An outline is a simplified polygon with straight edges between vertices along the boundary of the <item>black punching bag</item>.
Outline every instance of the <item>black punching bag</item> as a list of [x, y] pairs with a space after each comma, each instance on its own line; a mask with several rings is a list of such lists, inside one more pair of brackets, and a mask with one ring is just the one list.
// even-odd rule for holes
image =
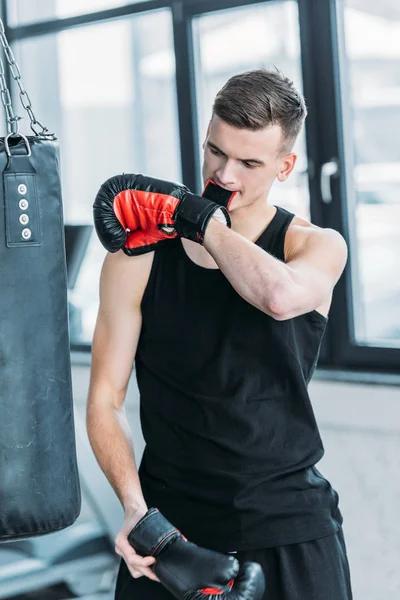
[[[66, 267], [58, 150], [54, 141], [32, 137], [25, 140], [21, 138], [10, 150], [10, 157], [4, 150], [4, 143], [0, 143], [0, 171], [2, 175], [2, 191], [0, 199], [0, 388], [1, 399], [0, 426], [0, 541], [44, 534], [70, 526], [79, 515], [81, 502], [76, 455], [73, 413], [68, 321]], [[32, 152], [30, 157], [26, 152], [29, 146]]]
[[[26, 137], [19, 133], [11, 103], [4, 102], [8, 93], [4, 77], [0, 77], [1, 97], [5, 106], [9, 136], [0, 139], [0, 466], [0, 542], [41, 535], [62, 529], [72, 524], [80, 513], [81, 499], [77, 465], [73, 414], [67, 299], [67, 283], [59, 156], [56, 138], [42, 126], [42, 133], [36, 130], [38, 123], [30, 109], [31, 127], [36, 135]], [[0, 20], [0, 41], [7, 48], [3, 27]], [[8, 62], [14, 59], [10, 50], [7, 57]]]

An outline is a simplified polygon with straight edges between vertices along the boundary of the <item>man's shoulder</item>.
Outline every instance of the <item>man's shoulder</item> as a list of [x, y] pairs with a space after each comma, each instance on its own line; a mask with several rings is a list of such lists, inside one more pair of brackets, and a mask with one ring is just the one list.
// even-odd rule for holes
[[101, 288], [107, 297], [111, 295], [115, 298], [122, 298], [129, 304], [140, 305], [143, 295], [149, 279], [154, 257], [154, 252], [148, 252], [140, 255], [132, 256], [128, 256], [121, 250], [115, 253], [107, 253], [103, 266], [100, 280]]
[[301, 216], [295, 214], [287, 230], [285, 238], [285, 260], [290, 259], [290, 256], [296, 253], [307, 244], [314, 241], [318, 243], [319, 240], [324, 241], [337, 241], [339, 238], [343, 239], [340, 233], [333, 229], [320, 227], [312, 223], [312, 222]]

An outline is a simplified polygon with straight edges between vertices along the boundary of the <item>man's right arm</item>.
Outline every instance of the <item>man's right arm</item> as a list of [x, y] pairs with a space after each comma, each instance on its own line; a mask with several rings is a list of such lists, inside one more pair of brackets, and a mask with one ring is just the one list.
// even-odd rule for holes
[[130, 429], [127, 419], [124, 403], [142, 324], [140, 305], [152, 265], [153, 253], [128, 258], [123, 252], [106, 255], [100, 278], [100, 303], [92, 346], [92, 360], [90, 384], [87, 405], [86, 422], [89, 439], [98, 463], [112, 486], [124, 509], [126, 514], [144, 514], [147, 509], [140, 486]]

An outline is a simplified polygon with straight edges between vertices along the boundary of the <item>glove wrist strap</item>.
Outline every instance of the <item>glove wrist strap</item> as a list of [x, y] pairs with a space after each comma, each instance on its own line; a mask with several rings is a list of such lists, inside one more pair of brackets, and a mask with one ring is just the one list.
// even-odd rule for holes
[[137, 552], [142, 556], [156, 556], [170, 543], [177, 537], [181, 535], [179, 531], [161, 514], [157, 508], [150, 508], [148, 511], [136, 525], [128, 535], [128, 540]]
[[205, 198], [192, 194], [188, 194], [183, 197], [176, 210], [173, 216], [177, 233], [181, 236], [196, 242], [203, 244], [205, 232], [210, 219], [213, 217], [230, 228], [231, 224], [230, 216], [226, 208]]

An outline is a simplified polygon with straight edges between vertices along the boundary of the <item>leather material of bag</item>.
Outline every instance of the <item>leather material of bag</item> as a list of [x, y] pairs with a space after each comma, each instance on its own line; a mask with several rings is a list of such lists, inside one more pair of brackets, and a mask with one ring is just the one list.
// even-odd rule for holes
[[56, 142], [36, 136], [28, 136], [32, 156], [27, 156], [27, 148], [22, 138], [9, 138], [11, 158], [6, 155], [4, 139], [0, 139], [0, 170], [2, 177], [0, 196], [0, 381], [0, 542], [41, 535], [63, 529], [74, 523], [81, 510], [81, 495], [77, 463], [73, 414], [68, 315], [66, 264], [58, 146]]

